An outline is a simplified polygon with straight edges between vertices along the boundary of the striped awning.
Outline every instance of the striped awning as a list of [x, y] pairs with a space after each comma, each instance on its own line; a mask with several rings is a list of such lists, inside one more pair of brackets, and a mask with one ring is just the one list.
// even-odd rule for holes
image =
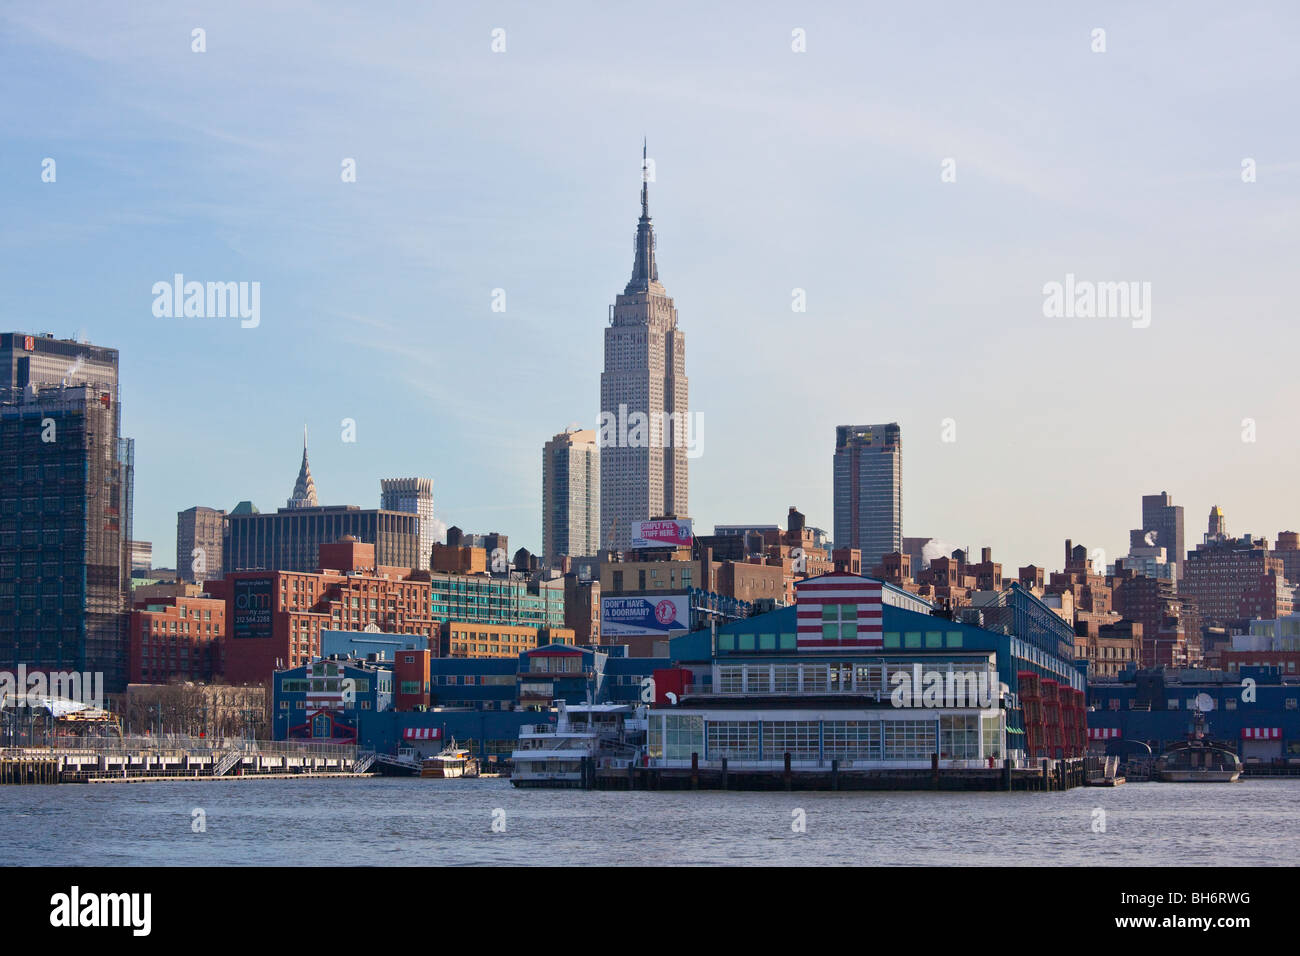
[[441, 735], [441, 728], [404, 728], [403, 733], [403, 738], [409, 740], [420, 740], [439, 739]]
[[1097, 740], [1116, 739], [1122, 737], [1122, 733], [1120, 728], [1088, 727], [1087, 732], [1088, 739]]
[[1242, 729], [1242, 739], [1255, 740], [1276, 740], [1281, 739], [1281, 728], [1275, 727], [1249, 727]]

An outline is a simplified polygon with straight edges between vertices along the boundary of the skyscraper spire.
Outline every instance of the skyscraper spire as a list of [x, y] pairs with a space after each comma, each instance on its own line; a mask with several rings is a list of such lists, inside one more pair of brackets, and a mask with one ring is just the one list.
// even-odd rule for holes
[[637, 229], [635, 247], [635, 260], [631, 279], [625, 289], [625, 294], [651, 291], [652, 284], [657, 287], [654, 291], [663, 292], [662, 287], [658, 285], [657, 265], [655, 259], [655, 239], [648, 208], [648, 173], [647, 142], [643, 139], [643, 155], [641, 200], [642, 210]]
[[642, 218], [649, 220], [648, 203], [648, 187], [647, 164], [647, 155], [648, 141], [643, 138], [642, 191]]
[[319, 503], [313, 479], [309, 468], [307, 450], [307, 428], [304, 424], [304, 443], [302, 460], [299, 473], [291, 497], [287, 502], [287, 507], [291, 509], [318, 507]]

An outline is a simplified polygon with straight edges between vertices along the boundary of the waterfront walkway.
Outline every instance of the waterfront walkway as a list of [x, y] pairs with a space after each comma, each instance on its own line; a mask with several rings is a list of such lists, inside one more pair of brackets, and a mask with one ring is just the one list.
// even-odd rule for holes
[[288, 778], [318, 776], [363, 776], [373, 761], [373, 755], [348, 745], [269, 741], [226, 740], [222, 741], [174, 737], [163, 738], [135, 737], [127, 738], [57, 738], [45, 747], [0, 748], [0, 784], [35, 784], [212, 779]]

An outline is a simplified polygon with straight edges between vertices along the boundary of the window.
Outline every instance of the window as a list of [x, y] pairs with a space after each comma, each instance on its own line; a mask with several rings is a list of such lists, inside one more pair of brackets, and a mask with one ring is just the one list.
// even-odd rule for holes
[[874, 759], [880, 756], [881, 725], [879, 721], [829, 721], [824, 724], [824, 756], [828, 759]]
[[709, 758], [714, 760], [724, 758], [747, 760], [759, 760], [760, 733], [758, 721], [726, 721], [724, 722], [708, 722], [707, 727], [707, 750]]
[[936, 742], [936, 725], [934, 720], [883, 720], [883, 759], [913, 760], [928, 759], [935, 752]]
[[[698, 754], [702, 760], [704, 756], [704, 718], [700, 716], [666, 714], [663, 719], [663, 734], [660, 757], [670, 760], [689, 760], [693, 754]], [[659, 720], [651, 720], [651, 730], [658, 730]], [[651, 749], [655, 748], [652, 742]]]
[[822, 607], [822, 636], [825, 641], [855, 640], [857, 636], [857, 604], [827, 604]]
[[718, 676], [718, 688], [720, 694], [738, 694], [743, 692], [743, 677], [744, 669], [742, 665], [725, 665], [719, 667]]
[[824, 693], [827, 689], [827, 667], [823, 665], [803, 665], [803, 692], [808, 693]]
[[874, 664], [870, 665], [860, 664], [855, 667], [856, 689], [858, 693], [867, 694], [884, 693], [883, 665]]
[[792, 760], [818, 759], [820, 750], [818, 721], [769, 721], [763, 723], [763, 746], [764, 760], [783, 760], [784, 754], [789, 753]]
[[787, 665], [782, 664], [773, 666], [773, 679], [772, 690], [776, 693], [795, 693], [798, 689], [798, 665]]
[[941, 759], [979, 759], [980, 727], [978, 715], [940, 715], [939, 751]]

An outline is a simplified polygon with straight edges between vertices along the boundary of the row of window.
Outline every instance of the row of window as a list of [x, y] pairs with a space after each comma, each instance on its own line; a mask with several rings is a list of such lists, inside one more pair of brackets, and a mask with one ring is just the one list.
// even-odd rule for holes
[[[1169, 710], [1196, 710], [1196, 697], [1189, 697], [1184, 700], [1177, 698], [1167, 698], [1165, 707]], [[1124, 698], [1112, 697], [1105, 700], [1105, 709], [1112, 711], [1121, 711]], [[1221, 706], [1226, 711], [1234, 711], [1238, 709], [1238, 699], [1232, 695], [1222, 699]], [[1295, 697], [1286, 697], [1284, 701], [1284, 710], [1295, 710], [1300, 709], [1300, 701]], [[1129, 698], [1129, 709], [1149, 710], [1147, 704], [1138, 702], [1136, 698]]]
[[[763, 633], [719, 634], [718, 649], [723, 652], [746, 651], [797, 651], [797, 640], [795, 633]], [[958, 649], [963, 647], [963, 633], [959, 631], [884, 632], [882, 637], [884, 649]], [[829, 640], [853, 640], [858, 638], [857, 609], [852, 605], [829, 605], [823, 608], [822, 638]]]
[[704, 716], [667, 714], [650, 721], [648, 741], [651, 758], [687, 761], [694, 754], [708, 760], [779, 761], [788, 753], [792, 760], [856, 759], [865, 760], [923, 760], [937, 752], [944, 760], [972, 760], [1001, 756], [1002, 725], [1000, 716], [942, 715], [936, 720], [749, 721], [705, 720]]

